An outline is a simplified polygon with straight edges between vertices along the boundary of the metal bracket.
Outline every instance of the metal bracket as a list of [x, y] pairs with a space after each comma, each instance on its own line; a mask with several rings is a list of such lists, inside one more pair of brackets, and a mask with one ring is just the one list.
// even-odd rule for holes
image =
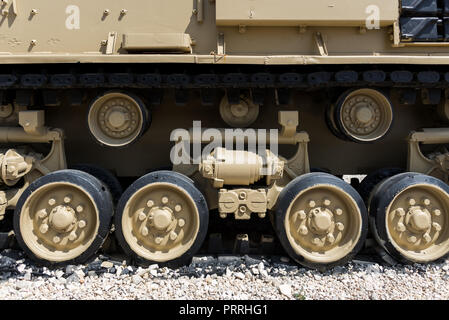
[[219, 33], [218, 35], [217, 50], [217, 54], [220, 55], [225, 55], [226, 51], [226, 47], [225, 42], [224, 33]]
[[108, 36], [106, 51], [106, 54], [113, 54], [115, 51], [116, 38], [117, 34], [116, 32], [110, 32]]
[[315, 33], [315, 41], [318, 48], [321, 56], [328, 56], [328, 52], [326, 44], [324, 39], [321, 33], [320, 32], [316, 32], [318, 33]]

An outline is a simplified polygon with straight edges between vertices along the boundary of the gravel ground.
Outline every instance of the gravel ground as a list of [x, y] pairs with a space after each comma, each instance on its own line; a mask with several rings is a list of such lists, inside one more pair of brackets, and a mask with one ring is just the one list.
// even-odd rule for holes
[[449, 299], [449, 262], [410, 266], [381, 264], [370, 261], [355, 260], [347, 265], [322, 272], [306, 269], [292, 263], [286, 257], [274, 257], [266, 260], [261, 257], [237, 256], [195, 257], [190, 265], [174, 270], [156, 265], [152, 265], [146, 268], [130, 266], [116, 258], [100, 255], [88, 264], [55, 269], [36, 266], [19, 251], [8, 249], [0, 253], [0, 299], [52, 299], [80, 300], [91, 299], [111, 300], [122, 299], [176, 299], [199, 300], [222, 299], [264, 300], [293, 299], [301, 300], [354, 299], [445, 299]]

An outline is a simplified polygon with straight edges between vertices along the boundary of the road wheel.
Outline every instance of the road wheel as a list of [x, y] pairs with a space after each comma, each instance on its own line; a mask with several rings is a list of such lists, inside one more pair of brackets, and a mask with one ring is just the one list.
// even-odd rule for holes
[[75, 170], [61, 170], [46, 175], [33, 182], [24, 192], [19, 199], [14, 214], [14, 230], [19, 244], [26, 253], [33, 259], [44, 264], [65, 264], [82, 263], [88, 260], [101, 246], [110, 229], [113, 212], [113, 201], [110, 193], [98, 179], [86, 173]]
[[299, 177], [290, 182], [283, 190], [279, 196], [275, 211], [275, 229], [283, 247], [294, 260], [307, 267], [321, 269], [343, 264], [352, 258], [361, 248], [366, 238], [368, 226], [368, 217], [363, 201], [357, 192], [347, 183], [329, 174], [323, 173], [310, 173]]
[[209, 212], [205, 198], [190, 179], [178, 173], [169, 171], [160, 171], [147, 174], [136, 181], [125, 191], [118, 204], [115, 220], [117, 238], [124, 251], [135, 258], [142, 264], [153, 263], [166, 264], [172, 266], [188, 263], [193, 255], [198, 251], [206, 236], [209, 218]]
[[449, 187], [440, 180], [433, 177], [417, 173], [403, 173], [387, 179], [376, 188], [369, 205], [371, 228], [379, 244], [391, 255], [403, 263], [425, 263], [437, 260], [446, 256], [449, 252]]

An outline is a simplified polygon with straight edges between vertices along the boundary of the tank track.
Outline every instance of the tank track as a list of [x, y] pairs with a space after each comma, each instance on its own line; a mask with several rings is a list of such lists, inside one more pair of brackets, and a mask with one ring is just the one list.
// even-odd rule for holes
[[[250, 89], [255, 103], [263, 103], [267, 89], [276, 89], [279, 104], [287, 104], [292, 90], [318, 90], [324, 88], [353, 87], [402, 88], [401, 101], [405, 104], [414, 104], [417, 98], [416, 89], [429, 88], [427, 100], [429, 104], [438, 104], [441, 98], [441, 89], [449, 88], [449, 68], [437, 68], [433, 66], [383, 65], [366, 67], [354, 65], [342, 69], [341, 66], [329, 65], [325, 68], [316, 66], [289, 67], [285, 66], [269, 66], [259, 67], [235, 66], [223, 68], [223, 66], [195, 66], [195, 72], [192, 65], [180, 65], [176, 67], [164, 65], [154, 67], [130, 65], [125, 67], [105, 65], [93, 68], [84, 65], [77, 69], [72, 66], [58, 66], [57, 70], [52, 65], [23, 67], [23, 66], [5, 66], [0, 74], [0, 93], [4, 94], [6, 90], [17, 90], [16, 98], [25, 105], [33, 94], [32, 90], [42, 90], [42, 97], [45, 105], [56, 105], [60, 103], [59, 90], [69, 89], [74, 90], [70, 97], [71, 104], [79, 104], [84, 95], [75, 89], [111, 89], [116, 88], [139, 89], [153, 89], [151, 103], [160, 104], [162, 97], [162, 89], [175, 89], [175, 98], [177, 103], [185, 103], [188, 99], [187, 91], [193, 89], [201, 90], [202, 104], [213, 104], [216, 89], [226, 89], [231, 100], [239, 98], [239, 89]], [[171, 72], [174, 68], [178, 72]]]

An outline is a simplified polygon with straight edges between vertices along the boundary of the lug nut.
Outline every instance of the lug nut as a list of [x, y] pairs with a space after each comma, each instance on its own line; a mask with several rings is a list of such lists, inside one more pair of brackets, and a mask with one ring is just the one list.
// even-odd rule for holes
[[47, 211], [44, 209], [40, 210], [39, 210], [37, 214], [39, 218], [43, 219], [43, 218], [47, 217]]
[[54, 236], [53, 239], [54, 244], [55, 243], [59, 243], [61, 240], [59, 236]]
[[160, 244], [161, 243], [163, 239], [160, 237], [156, 237], [155, 239], [155, 243], [158, 244]]
[[308, 230], [306, 226], [302, 226], [299, 228], [299, 232], [303, 235], [307, 235], [308, 234]]
[[49, 227], [47, 224], [42, 224], [39, 229], [40, 232], [44, 234], [48, 231]]
[[340, 216], [341, 214], [342, 216], [343, 210], [339, 208], [338, 208], [336, 210], [336, 215]]
[[56, 203], [56, 200], [53, 198], [52, 198], [48, 200], [48, 204], [52, 206]]
[[433, 212], [435, 216], [440, 216], [441, 212], [439, 209], [435, 209]]
[[414, 243], [418, 240], [417, 239], [415, 236], [411, 236], [407, 238], [408, 242], [413, 243]]
[[441, 231], [442, 228], [441, 228], [440, 224], [439, 224], [435, 222], [433, 223], [432, 224], [433, 228], [437, 231]]
[[78, 223], [78, 227], [81, 228], [87, 227], [86, 226], [86, 222], [84, 220], [80, 220]]
[[173, 231], [170, 233], [170, 239], [173, 241], [179, 236]]
[[328, 199], [325, 199], [323, 202], [323, 203], [325, 206], [329, 206], [331, 203], [332, 202]]
[[426, 198], [423, 200], [424, 205], [428, 206], [429, 204], [430, 206], [430, 200]]
[[72, 196], [70, 195], [66, 195], [68, 196], [65, 196], [63, 200], [64, 200], [65, 203], [70, 203], [72, 199]]
[[398, 208], [395, 210], [396, 214], [397, 214], [402, 217], [403, 216], [405, 215], [405, 210], [402, 208]]
[[168, 197], [162, 197], [161, 201], [162, 201], [163, 204], [167, 204], [168, 202]]
[[179, 219], [178, 223], [179, 227], [183, 227], [185, 224], [185, 220], [183, 219]]
[[138, 218], [141, 222], [142, 221], [146, 219], [146, 214], [144, 212], [140, 212], [138, 216]]
[[154, 201], [150, 200], [147, 202], [147, 207], [152, 208], [150, 207], [154, 206]]
[[344, 230], [344, 226], [342, 222], [341, 224], [340, 222], [336, 224], [336, 226], [339, 231], [343, 231]]
[[147, 236], [149, 232], [148, 228], [147, 227], [143, 227], [141, 231], [141, 233], [143, 236]]
[[79, 205], [76, 207], [76, 211], [79, 213], [81, 213], [84, 209], [83, 205]]
[[333, 235], [334, 234], [328, 234], [327, 237], [328, 242], [332, 244], [333, 242], [334, 244], [335, 238]]
[[318, 238], [314, 238], [313, 243], [316, 245], [320, 245], [321, 243], [320, 239]]
[[74, 241], [77, 237], [76, 233], [75, 232], [71, 232], [69, 236], [69, 239], [70, 241]]
[[406, 229], [405, 225], [401, 222], [400, 221], [397, 225], [397, 230], [400, 232], [404, 232]]
[[304, 210], [300, 210], [298, 213], [299, 218], [302, 220], [304, 220], [306, 217], [306, 212]]
[[431, 238], [429, 234], [427, 233], [426, 232], [423, 236], [424, 239], [426, 243], [429, 243], [431, 240]]
[[178, 205], [175, 206], [175, 210], [176, 212], [180, 212], [182, 210], [182, 206], [178, 204]]
[[311, 200], [310, 202], [309, 200], [309, 206], [312, 208], [316, 206], [316, 205], [315, 201]]
[[409, 205], [410, 205], [412, 206], [416, 204], [416, 200], [412, 198], [411, 197], [408, 201]]

